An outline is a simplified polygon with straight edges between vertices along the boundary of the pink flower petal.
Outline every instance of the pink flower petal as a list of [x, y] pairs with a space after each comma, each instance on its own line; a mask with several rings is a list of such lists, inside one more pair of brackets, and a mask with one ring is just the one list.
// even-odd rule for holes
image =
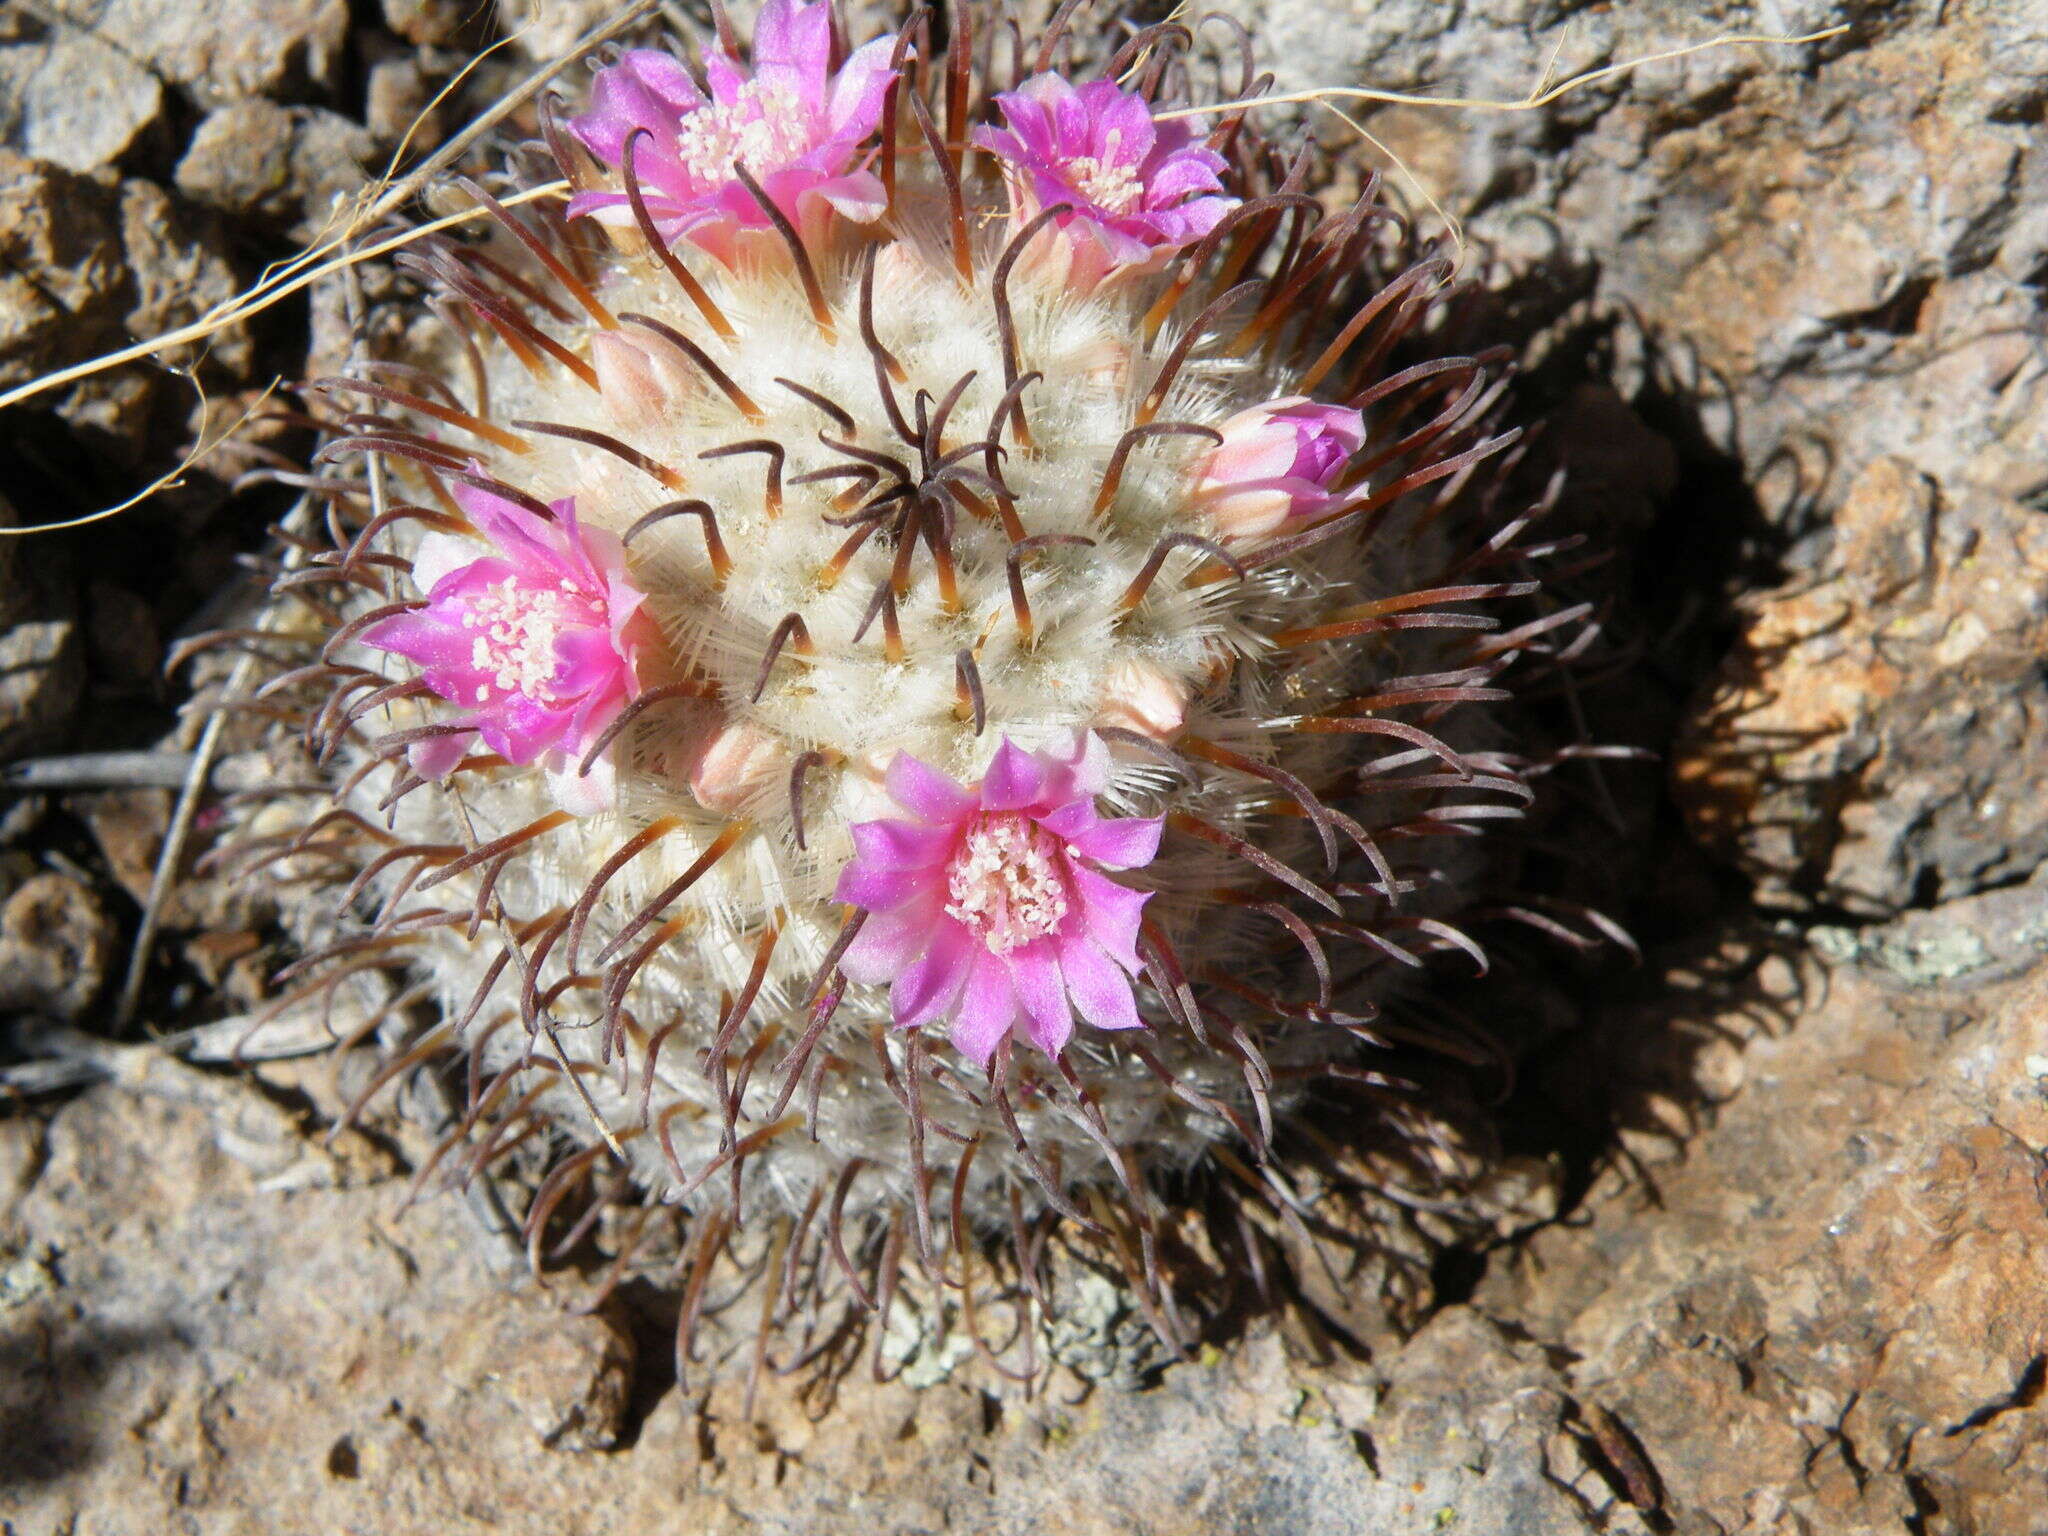
[[955, 1046], [976, 1063], [986, 1068], [1000, 1043], [1015, 1025], [1020, 1009], [1007, 968], [996, 958], [985, 953], [975, 958], [950, 1034]]
[[981, 787], [981, 804], [984, 811], [997, 812], [1017, 810], [1032, 805], [1040, 799], [1048, 774], [1048, 765], [1036, 756], [1019, 748], [1006, 739], [999, 747], [986, 772]]
[[840, 968], [850, 981], [863, 984], [876, 984], [891, 981], [896, 974], [913, 962], [932, 940], [936, 924], [947, 921], [935, 902], [927, 904], [911, 904], [891, 911], [871, 913], [841, 958]]
[[927, 868], [881, 869], [870, 863], [854, 862], [842, 869], [833, 892], [833, 900], [859, 906], [875, 913], [904, 905], [932, 884], [932, 872]]
[[916, 1028], [941, 1015], [951, 1012], [961, 993], [978, 947], [956, 924], [952, 933], [940, 936], [894, 978], [890, 994], [891, 1015], [898, 1028]]
[[1067, 843], [1075, 843], [1102, 823], [1102, 819], [1089, 798], [1076, 798], [1057, 806], [1051, 810], [1036, 814], [1033, 819]]
[[952, 829], [946, 826], [935, 827], [901, 820], [885, 819], [855, 824], [851, 831], [855, 843], [857, 864], [879, 871], [911, 870], [930, 871], [941, 865], [951, 853], [956, 839]]
[[1083, 855], [1111, 868], [1126, 869], [1148, 865], [1157, 854], [1163, 827], [1163, 817], [1123, 818], [1105, 820], [1069, 839], [1072, 846]]
[[898, 752], [886, 771], [885, 784], [890, 795], [900, 806], [927, 821], [938, 823], [958, 823], [978, 807], [978, 798], [949, 777], [908, 754]]
[[872, 174], [861, 172], [820, 181], [806, 188], [803, 197], [821, 199], [842, 216], [856, 223], [872, 223], [888, 210], [888, 197], [880, 180]]
[[1075, 865], [1070, 875], [1081, 898], [1084, 921], [1090, 939], [1133, 974], [1143, 967], [1136, 951], [1144, 907], [1153, 893], [1134, 890], [1086, 868]]
[[434, 782], [442, 779], [467, 755], [474, 738], [471, 734], [462, 733], [430, 737], [413, 743], [407, 750], [408, 766], [423, 779]]
[[855, 50], [842, 66], [834, 83], [828, 108], [829, 125], [834, 136], [865, 136], [879, 123], [887, 88], [895, 74], [888, 62], [894, 44], [887, 38], [878, 38]]
[[1013, 950], [1005, 958], [1009, 968], [1011, 980], [1026, 1015], [1027, 1029], [1034, 1043], [1049, 1056], [1057, 1056], [1072, 1033], [1072, 1011], [1067, 1001], [1053, 941], [1043, 938]]
[[1096, 1028], [1114, 1030], [1142, 1027], [1129, 977], [1109, 956], [1084, 939], [1075, 939], [1059, 945], [1059, 965], [1074, 1006], [1085, 1020]]

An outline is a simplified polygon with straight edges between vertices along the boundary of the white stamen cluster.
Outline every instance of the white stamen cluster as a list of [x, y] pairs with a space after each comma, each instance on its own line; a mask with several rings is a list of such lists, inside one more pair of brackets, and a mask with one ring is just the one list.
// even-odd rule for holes
[[[464, 627], [484, 630], [472, 640], [471, 663], [475, 669], [492, 673], [492, 684], [502, 693], [515, 693], [539, 703], [551, 702], [560, 664], [556, 648], [564, 616], [564, 599], [553, 592], [528, 588], [509, 578], [489, 587], [472, 602], [461, 618]], [[488, 696], [479, 688], [479, 701]]]
[[1118, 136], [1116, 130], [1111, 130], [1105, 155], [1101, 157], [1081, 156], [1069, 162], [1069, 172], [1074, 186], [1090, 203], [1112, 214], [1124, 214], [1141, 198], [1144, 189], [1134, 167], [1115, 158]]
[[1069, 909], [1068, 893], [1059, 866], [1060, 844], [1051, 834], [1021, 815], [1001, 814], [980, 817], [963, 839], [962, 847], [946, 871], [948, 902], [944, 910], [976, 933], [994, 952], [1007, 953], [1055, 930]]
[[755, 79], [741, 86], [733, 103], [703, 107], [685, 118], [676, 135], [676, 156], [701, 183], [714, 185], [726, 179], [735, 160], [757, 176], [786, 164], [809, 146], [796, 93], [787, 83], [772, 79]]

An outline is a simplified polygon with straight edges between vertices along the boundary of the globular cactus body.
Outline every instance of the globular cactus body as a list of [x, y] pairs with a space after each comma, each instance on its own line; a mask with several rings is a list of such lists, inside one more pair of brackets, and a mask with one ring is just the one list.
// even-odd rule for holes
[[639, 1182], [696, 1214], [700, 1264], [749, 1212], [863, 1262], [1060, 1214], [1114, 1233], [1150, 1285], [1156, 1178], [1223, 1148], [1234, 1167], [1267, 1156], [1275, 1124], [1318, 1087], [1357, 1079], [1390, 978], [1468, 940], [1445, 921], [1472, 899], [1470, 832], [1529, 798], [1482, 713], [1522, 641], [1492, 614], [1530, 591], [1507, 525], [1466, 484], [1510, 439], [1489, 434], [1499, 392], [1481, 362], [1412, 352], [1448, 265], [1399, 266], [1408, 236], [1371, 200], [1326, 218], [1241, 110], [1169, 120], [1162, 102], [1189, 89], [1177, 26], [1141, 34], [1109, 78], [1076, 87], [1053, 69], [1059, 37], [1017, 53], [1000, 88], [988, 32], [955, 15], [951, 53], [931, 57], [929, 30], [847, 50], [823, 6], [768, 0], [749, 66], [712, 52], [701, 83], [666, 55], [634, 52], [601, 72], [591, 110], [549, 139], [576, 192], [567, 213], [494, 207], [490, 239], [418, 252], [450, 322], [440, 355], [325, 386], [359, 415], [329, 454], [379, 453], [415, 501], [339, 500], [351, 534], [315, 577], [335, 607], [310, 730], [362, 852], [335, 964], [373, 948], [431, 980], [441, 1015], [433, 1040], [477, 1061], [470, 1127], [510, 1114], [624, 1154]]

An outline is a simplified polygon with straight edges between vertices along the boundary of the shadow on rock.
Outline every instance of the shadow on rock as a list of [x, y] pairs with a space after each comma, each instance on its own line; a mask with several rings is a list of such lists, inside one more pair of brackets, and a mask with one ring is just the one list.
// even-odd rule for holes
[[148, 1355], [175, 1341], [164, 1330], [123, 1328], [58, 1330], [31, 1317], [13, 1319], [0, 1332], [0, 1489], [32, 1487], [77, 1473], [98, 1460], [109, 1427], [99, 1415], [98, 1402], [114, 1377], [133, 1357]]

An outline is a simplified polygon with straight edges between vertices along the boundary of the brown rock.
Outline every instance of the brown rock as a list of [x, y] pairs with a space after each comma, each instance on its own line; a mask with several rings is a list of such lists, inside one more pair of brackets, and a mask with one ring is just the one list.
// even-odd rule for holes
[[185, 196], [219, 208], [280, 218], [295, 215], [299, 204], [291, 183], [291, 157], [294, 119], [289, 109], [265, 98], [239, 101], [214, 111], [200, 124], [176, 172], [176, 185]]
[[9, 594], [0, 593], [0, 662], [0, 759], [15, 757], [60, 739], [77, 706], [83, 669], [74, 620], [60, 612], [52, 612], [49, 600], [33, 602], [28, 613], [6, 611], [16, 604], [3, 601]]
[[125, 263], [116, 213], [103, 184], [0, 148], [0, 383], [19, 384], [76, 355], [78, 334], [93, 335], [111, 319], [122, 288]]
[[[1748, 1086], [1654, 1183], [1617, 1178], [1593, 1198], [1590, 1222], [1541, 1232], [1523, 1257], [1490, 1273], [1476, 1301], [1571, 1351], [1570, 1390], [1614, 1409], [1655, 1471], [1677, 1531], [1781, 1530], [1855, 1536], [1923, 1525], [1928, 1532], [2032, 1530], [2001, 1467], [2040, 1464], [2048, 1423], [2034, 1401], [2048, 1330], [2048, 1065], [2038, 1024], [2048, 1003], [2048, 968], [1985, 968], [1911, 983], [1874, 959], [1810, 975], [1807, 1009], [1787, 1034], [1758, 1035], [1754, 999], [1730, 999], [1727, 1012], [1698, 1022], [1745, 1045]], [[2032, 887], [1950, 903], [1916, 920], [1964, 934], [2018, 931], [2018, 918], [1993, 909], [2026, 897], [2035, 929], [2048, 922], [2048, 891]], [[1857, 955], [1881, 956], [1885, 942], [1871, 934]]]
[[[135, 337], [161, 334], [191, 321], [238, 289], [219, 230], [173, 206], [161, 189], [143, 180], [115, 184], [109, 175], [86, 177], [0, 149], [0, 385], [16, 385], [122, 345]], [[47, 399], [59, 413], [79, 427], [95, 429], [96, 448], [136, 457], [165, 377], [161, 371], [132, 368], [87, 379]], [[217, 371], [246, 368], [251, 354], [245, 330], [231, 325], [214, 334], [207, 352]]]
[[225, 211], [280, 223], [291, 222], [310, 235], [326, 224], [339, 198], [359, 189], [376, 146], [368, 130], [337, 114], [316, 108], [284, 107], [259, 97], [224, 106], [203, 120], [176, 172], [177, 187], [189, 198]]
[[30, 156], [82, 173], [118, 160], [155, 128], [163, 109], [163, 89], [156, 77], [103, 37], [61, 21], [24, 17], [22, 26], [0, 43], [0, 139]]
[[[178, 207], [163, 189], [148, 181], [128, 180], [120, 188], [119, 214], [131, 285], [122, 324], [129, 336], [158, 336], [192, 323], [238, 293], [242, 286], [227, 252], [223, 233], [203, 216]], [[248, 369], [254, 355], [246, 327], [232, 324], [213, 331], [206, 339], [204, 354], [209, 361], [238, 375]]]
[[187, 87], [204, 105], [217, 105], [262, 94], [284, 94], [332, 85], [346, 43], [349, 15], [346, 0], [218, 0], [201, 7], [178, 0], [60, 0], [52, 8], [73, 24], [143, 64], [162, 80]]
[[484, 9], [473, 0], [383, 0], [383, 12], [386, 25], [396, 34], [413, 44], [422, 46], [448, 44], [468, 27], [475, 27]]
[[113, 933], [91, 894], [82, 884], [64, 875], [49, 873], [33, 877], [12, 893], [0, 909], [0, 1012], [19, 1011], [66, 1019], [74, 1017], [90, 1005], [104, 981], [113, 946]]
[[2010, 880], [2048, 857], [2048, 694], [2040, 669], [2048, 623], [2035, 595], [2048, 575], [2048, 528], [2023, 507], [1972, 491], [1947, 504], [1927, 477], [1899, 459], [1878, 459], [1851, 487], [1836, 516], [1834, 552], [1823, 572], [1747, 602], [1749, 621], [1674, 756], [1673, 788], [1696, 834], [1758, 881], [1770, 899], [1820, 898], [1864, 912], [1884, 912]]
[[[60, 739], [75, 709], [82, 680], [82, 665], [65, 596], [40, 580], [36, 561], [20, 558], [21, 540], [0, 532], [0, 762]], [[20, 527], [11, 503], [0, 495], [0, 531]]]
[[[74, 794], [66, 798], [66, 807], [85, 822], [113, 878], [138, 906], [147, 902], [174, 798], [170, 789], [136, 788]], [[219, 963], [228, 967], [248, 952], [234, 937], [269, 919], [273, 894], [260, 882], [220, 879], [214, 872], [190, 868], [200, 848], [189, 850], [187, 864], [160, 909], [159, 921], [167, 931], [217, 935]], [[236, 975], [238, 986], [258, 981], [265, 966], [258, 961], [249, 976]]]
[[410, 136], [413, 144], [433, 145], [442, 139], [443, 116], [438, 108], [429, 109], [435, 91], [416, 57], [407, 56], [378, 62], [368, 69], [365, 91], [365, 125], [379, 146], [394, 148]]
[[173, 798], [171, 790], [156, 788], [112, 790], [74, 796], [69, 803], [86, 822], [115, 881], [139, 904], [147, 900], [162, 839], [168, 826]]
[[609, 1449], [618, 1441], [631, 1394], [635, 1365], [632, 1335], [607, 1313], [576, 1315], [531, 1298], [506, 1297], [504, 1305], [479, 1315], [450, 1348], [455, 1369], [500, 1395], [525, 1418], [540, 1446], [589, 1451]]
[[520, 48], [534, 60], [551, 60], [566, 51], [581, 37], [611, 17], [614, 8], [605, 0], [498, 0], [502, 28], [508, 33], [517, 33]]
[[137, 592], [105, 580], [94, 580], [88, 587], [86, 600], [88, 648], [95, 674], [117, 688], [142, 692], [154, 692], [163, 651], [153, 606]]
[[16, 1204], [32, 1183], [43, 1160], [43, 1128], [39, 1121], [27, 1115], [15, 1115], [0, 1121], [0, 1234], [6, 1231]]

